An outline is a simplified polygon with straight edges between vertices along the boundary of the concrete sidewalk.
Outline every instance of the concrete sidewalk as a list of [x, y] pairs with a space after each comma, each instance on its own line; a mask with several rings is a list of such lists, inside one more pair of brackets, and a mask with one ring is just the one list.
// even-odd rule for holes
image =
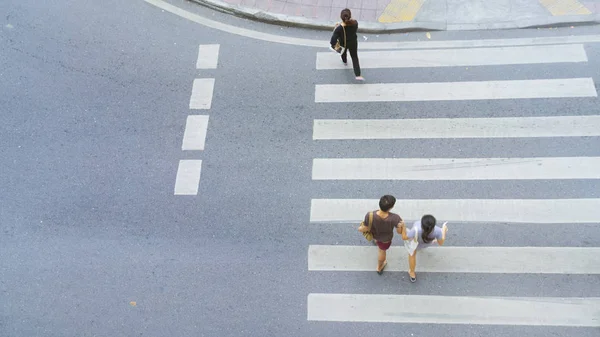
[[360, 31], [367, 33], [420, 30], [467, 30], [521, 28], [560, 25], [583, 24], [595, 24], [600, 22], [600, 0], [190, 0], [206, 6], [237, 15], [265, 22], [287, 25], [331, 30], [334, 23], [340, 20], [339, 15], [341, 10], [346, 7], [352, 9], [353, 17], [359, 21]]

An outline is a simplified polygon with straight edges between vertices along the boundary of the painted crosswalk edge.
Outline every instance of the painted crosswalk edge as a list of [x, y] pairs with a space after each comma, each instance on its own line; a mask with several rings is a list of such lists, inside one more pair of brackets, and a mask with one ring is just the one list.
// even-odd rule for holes
[[[600, 274], [600, 247], [460, 247], [448, 246], [440, 247], [435, 245], [419, 253], [418, 269], [422, 272], [455, 273], [492, 273], [515, 274], [582, 274], [587, 275]], [[308, 251], [308, 271], [319, 271], [372, 272], [374, 267], [373, 261], [377, 260], [377, 247], [367, 246], [320, 245], [310, 245]], [[408, 267], [406, 249], [402, 246], [392, 246], [387, 255], [387, 271], [407, 271]]]
[[368, 294], [330, 294], [310, 293], [307, 299], [307, 317], [309, 321], [402, 323], [505, 325], [542, 326], [600, 327], [600, 298], [557, 298], [535, 297], [497, 297], [390, 295]]
[[182, 150], [204, 150], [206, 135], [208, 126], [209, 116], [207, 115], [191, 115], [187, 117], [183, 140], [182, 145]]
[[[600, 199], [586, 199], [416, 199], [397, 199], [395, 209], [405, 220], [410, 221], [418, 220], [425, 214], [433, 214], [440, 221], [469, 222], [541, 223], [600, 223]], [[378, 199], [311, 199], [310, 222], [349, 223], [361, 222], [368, 211], [378, 209]]]
[[497, 180], [582, 179], [600, 179], [600, 157], [535, 157], [533, 158], [317, 158], [313, 159], [312, 172], [312, 180]]
[[481, 100], [518, 99], [551, 98], [586, 97], [598, 97], [592, 78], [572, 78], [570, 79], [517, 80], [491, 81], [449, 82], [417, 83], [387, 83], [365, 84], [324, 84], [315, 86], [315, 102], [320, 103], [361, 102], [429, 101]]
[[[571, 45], [557, 45], [509, 47], [459, 49], [404, 50], [394, 51], [384, 51], [362, 52], [360, 56], [360, 67], [366, 69], [373, 68], [398, 68], [472, 66], [507, 65], [528, 64], [565, 63], [587, 62], [587, 56], [583, 45], [579, 44]], [[337, 69], [353, 69], [344, 65], [336, 55], [330, 52], [318, 52], [316, 60], [316, 69], [320, 70]]]
[[214, 78], [203, 78], [199, 79], [194, 79], [189, 105], [189, 109], [210, 109], [212, 104], [212, 100], [214, 88], [215, 80]]
[[177, 195], [197, 195], [199, 187], [199, 183], [200, 179], [201, 171], [202, 160], [180, 160], [176, 178], [174, 194]]
[[400, 119], [315, 119], [313, 123], [313, 140], [376, 139], [420, 139], [443, 138], [506, 138], [567, 137], [600, 137], [600, 116], [557, 116], [555, 117], [538, 117], [452, 118]]

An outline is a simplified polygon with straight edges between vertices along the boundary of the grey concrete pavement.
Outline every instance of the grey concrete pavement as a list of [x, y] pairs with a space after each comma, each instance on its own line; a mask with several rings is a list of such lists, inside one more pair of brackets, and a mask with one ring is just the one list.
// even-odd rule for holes
[[543, 26], [578, 24], [597, 24], [600, 20], [600, 2], [593, 0], [582, 1], [574, 0], [509, 0], [493, 1], [471, 0], [297, 0], [191, 0], [205, 6], [260, 21], [279, 24], [330, 30], [335, 23], [340, 21], [340, 10], [348, 6], [353, 12], [353, 17], [360, 21], [361, 32], [374, 33], [425, 30], [470, 30], [527, 28]]
[[[0, 33], [0, 109], [3, 121], [0, 128], [0, 335], [5, 336], [326, 336], [357, 336], [402, 333], [436, 337], [441, 329], [449, 335], [542, 336], [554, 335], [593, 337], [598, 330], [588, 328], [332, 323], [306, 321], [306, 296], [311, 292], [516, 296], [600, 296], [598, 275], [508, 275], [421, 273], [418, 284], [410, 284], [403, 273], [315, 273], [306, 271], [308, 244], [364, 244], [353, 226], [309, 224], [310, 199], [321, 197], [375, 198], [388, 190], [403, 198], [438, 197], [465, 198], [470, 196], [508, 198], [599, 197], [599, 181], [520, 182], [312, 182], [311, 159], [320, 156], [440, 156], [450, 153], [462, 156], [600, 155], [599, 139], [487, 140], [362, 141], [318, 143], [311, 139], [314, 118], [373, 118], [591, 115], [600, 113], [596, 99], [583, 99], [461, 102], [340, 104], [314, 104], [314, 84], [349, 82], [349, 73], [315, 70], [316, 48], [275, 44], [209, 29], [164, 12], [143, 2], [51, 1], [11, 0], [0, 3], [0, 12], [7, 13]], [[440, 69], [365, 69], [365, 75], [370, 82], [514, 79], [593, 76], [597, 83], [600, 79], [593, 70], [600, 66], [600, 45], [587, 44], [589, 63]], [[600, 234], [597, 225], [529, 225], [520, 227], [521, 235], [505, 239], [500, 235], [515, 228], [513, 224], [453, 224], [452, 245], [543, 246], [597, 246], [593, 239]], [[216, 81], [210, 118], [205, 150], [200, 153], [180, 150], [183, 132], [193, 79], [212, 76]], [[172, 195], [178, 160], [187, 158], [204, 160], [199, 195], [193, 198]], [[218, 69], [195, 70], [198, 44], [221, 44]], [[596, 27], [553, 32], [557, 34], [599, 34]], [[199, 14], [230, 20], [200, 8]], [[490, 36], [505, 37], [515, 32], [489, 32]], [[271, 33], [281, 33], [279, 28], [261, 27]], [[521, 33], [547, 35], [548, 30]], [[455, 36], [450, 31], [439, 39]]]

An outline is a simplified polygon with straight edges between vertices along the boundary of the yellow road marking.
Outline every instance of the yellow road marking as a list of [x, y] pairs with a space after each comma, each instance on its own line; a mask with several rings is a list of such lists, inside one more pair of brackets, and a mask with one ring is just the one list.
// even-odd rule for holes
[[379, 18], [378, 21], [382, 23], [388, 23], [401, 22], [412, 21], [415, 17], [419, 11], [423, 4], [425, 0], [391, 0]]
[[577, 0], [539, 0], [542, 5], [548, 9], [553, 16], [572, 15], [588, 15], [593, 13]]

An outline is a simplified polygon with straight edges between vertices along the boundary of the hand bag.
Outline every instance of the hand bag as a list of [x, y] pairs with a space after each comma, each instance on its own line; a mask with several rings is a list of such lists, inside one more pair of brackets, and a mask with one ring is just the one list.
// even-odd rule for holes
[[[334, 48], [335, 51], [342, 54], [344, 47], [342, 47], [339, 39], [338, 39]], [[344, 25], [343, 23], [341, 24], [343, 29], [344, 35], [344, 46], [346, 46], [346, 35]], [[334, 32], [337, 27], [337, 25], [334, 29]]]
[[417, 248], [419, 243], [418, 240], [419, 226], [416, 225], [414, 226], [415, 230], [415, 235], [413, 239], [406, 240], [404, 241], [404, 245], [408, 252], [410, 256], [412, 256]]
[[[370, 212], [369, 215], [368, 231], [362, 232], [363, 235], [367, 241], [372, 241], [373, 239], [373, 235], [371, 231], [373, 222], [373, 212]], [[365, 227], [364, 222], [364, 221], [360, 223], [359, 229]]]

